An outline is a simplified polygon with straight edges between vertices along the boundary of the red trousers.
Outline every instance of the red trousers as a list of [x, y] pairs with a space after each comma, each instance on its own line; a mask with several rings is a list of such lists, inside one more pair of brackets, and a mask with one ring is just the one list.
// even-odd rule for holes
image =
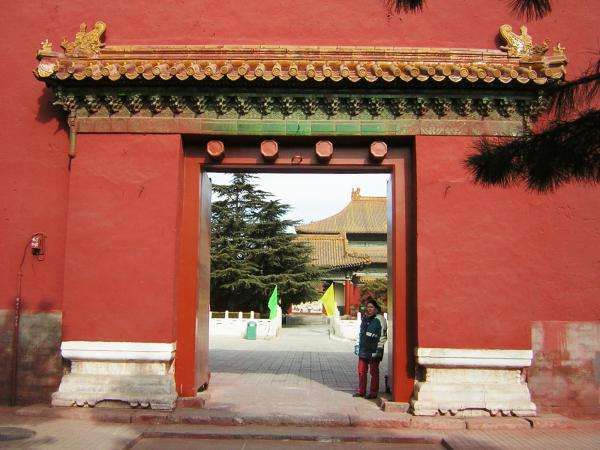
[[378, 359], [367, 360], [365, 359], [359, 358], [358, 365], [358, 370], [359, 384], [358, 393], [362, 395], [366, 395], [367, 376], [367, 372], [368, 368], [370, 368], [369, 372], [371, 377], [369, 395], [374, 396], [378, 396], [379, 386], [379, 368], [380, 360]]

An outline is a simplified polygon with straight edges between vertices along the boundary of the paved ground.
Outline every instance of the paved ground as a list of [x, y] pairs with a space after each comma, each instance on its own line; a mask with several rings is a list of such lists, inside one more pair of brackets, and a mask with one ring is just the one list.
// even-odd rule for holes
[[387, 443], [366, 443], [348, 442], [340, 443], [312, 441], [280, 441], [257, 439], [208, 439], [200, 440], [196, 439], [170, 438], [164, 439], [158, 438], [153, 439], [144, 439], [132, 448], [136, 450], [159, 450], [168, 449], [189, 450], [203, 448], [214, 450], [246, 450], [279, 449], [283, 450], [288, 449], [309, 450], [313, 449], [342, 450], [384, 450], [401, 448], [418, 450], [437, 449], [445, 449], [441, 444]]
[[[576, 421], [554, 415], [528, 419], [512, 417], [478, 418], [416, 417], [400, 412], [382, 412], [375, 402], [350, 396], [355, 388], [355, 358], [351, 342], [329, 340], [324, 325], [284, 329], [279, 339], [250, 341], [225, 338], [213, 339], [211, 346], [211, 382], [208, 392], [209, 398], [204, 408], [178, 408], [174, 413], [136, 409], [82, 408], [53, 408], [43, 405], [15, 408], [0, 408], [0, 448], [43, 449], [92, 449], [96, 450], [129, 449], [141, 450], [172, 449], [338, 449], [382, 450], [392, 448], [428, 449], [435, 448], [469, 449], [473, 448], [506, 449], [600, 449], [600, 420]], [[19, 433], [19, 428], [29, 433], [25, 439], [7, 441]]]
[[[211, 379], [209, 389], [210, 399], [206, 406], [210, 409], [220, 409], [237, 412], [267, 411], [283, 414], [348, 414], [358, 409], [378, 411], [376, 402], [351, 397], [357, 387], [356, 363], [358, 358], [354, 355], [354, 343], [347, 341], [329, 339], [327, 326], [315, 324], [282, 328], [280, 338], [268, 340], [249, 340], [225, 337], [212, 337], [210, 345], [210, 361]], [[380, 372], [380, 392], [385, 390], [384, 376], [387, 372], [387, 358], [383, 360]]]
[[[69, 450], [74, 449], [92, 449], [96, 450], [113, 449], [123, 449], [139, 436], [145, 427], [138, 425], [130, 424], [98, 423], [93, 421], [20, 417], [3, 414], [0, 417], [0, 448]], [[1, 436], [14, 436], [14, 431], [6, 434], [7, 427], [27, 430], [35, 432], [30, 438], [9, 441]]]
[[[71, 450], [89, 449], [100, 450], [134, 449], [139, 450], [171, 449], [175, 450], [198, 449], [216, 450], [221, 449], [336, 449], [349, 449], [378, 450], [397, 448], [424, 449], [555, 449], [559, 450], [600, 449], [600, 429], [539, 429], [475, 431], [471, 430], [416, 430], [403, 428], [387, 429], [378, 429], [355, 427], [289, 427], [267, 426], [206, 426], [178, 424], [154, 425], [126, 423], [102, 423], [91, 420], [23, 417], [0, 411], [0, 448], [18, 449]], [[8, 427], [28, 430], [32, 436], [22, 440], [4, 441]]]

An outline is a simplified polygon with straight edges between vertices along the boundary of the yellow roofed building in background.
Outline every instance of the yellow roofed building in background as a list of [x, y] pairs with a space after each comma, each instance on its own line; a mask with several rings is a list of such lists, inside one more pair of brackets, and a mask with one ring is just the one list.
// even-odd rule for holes
[[361, 196], [359, 187], [352, 190], [350, 203], [338, 213], [326, 218], [296, 227], [297, 239], [306, 242], [311, 247], [313, 264], [327, 271], [323, 279], [324, 285], [333, 283], [336, 304], [341, 314], [352, 314], [358, 308], [359, 298], [359, 283], [362, 278], [387, 278], [387, 228], [386, 197]]

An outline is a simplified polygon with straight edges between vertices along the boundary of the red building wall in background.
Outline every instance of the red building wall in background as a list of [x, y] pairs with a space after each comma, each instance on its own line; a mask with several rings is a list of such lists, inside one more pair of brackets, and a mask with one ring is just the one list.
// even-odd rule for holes
[[[64, 116], [50, 105], [50, 92], [31, 75], [39, 42], [47, 38], [57, 47], [64, 36], [72, 38], [83, 20], [89, 24], [99, 19], [109, 24], [105, 39], [112, 44], [254, 44], [355, 45], [497, 48], [497, 29], [502, 23], [521, 24], [503, 2], [429, 0], [423, 13], [406, 15], [389, 13], [384, 1], [312, 0], [287, 4], [278, 0], [169, 2], [74, 0], [69, 2], [43, 3], [38, 7], [13, 1], [2, 6], [0, 50], [5, 62], [0, 77], [3, 105], [0, 110], [1, 176], [0, 228], [0, 311], [13, 307], [17, 271], [23, 248], [32, 232], [47, 233], [47, 256], [44, 262], [26, 261], [23, 283], [23, 304], [26, 312], [64, 310], [62, 338], [167, 342], [173, 338], [173, 307], [181, 146], [176, 136], [80, 136], [79, 154], [68, 171], [67, 155], [68, 141]], [[472, 183], [461, 164], [472, 143], [470, 138], [420, 137], [416, 139], [418, 343], [424, 347], [497, 348], [531, 348], [531, 322], [552, 320], [585, 321], [600, 319], [597, 250], [600, 246], [600, 197], [596, 188], [570, 185], [553, 194], [537, 195], [519, 189], [484, 189]], [[582, 72], [590, 63], [597, 46], [600, 4], [593, 0], [555, 0], [553, 14], [527, 26], [537, 43], [547, 37], [567, 48], [570, 78]], [[104, 313], [116, 307], [123, 321], [107, 323]], [[83, 271], [91, 274], [85, 280], [73, 274]], [[140, 307], [156, 315], [140, 314]]]

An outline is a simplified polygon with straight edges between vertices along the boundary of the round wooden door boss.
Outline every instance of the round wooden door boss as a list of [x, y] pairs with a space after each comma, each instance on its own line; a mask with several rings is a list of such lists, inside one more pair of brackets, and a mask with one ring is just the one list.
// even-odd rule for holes
[[206, 150], [208, 154], [211, 159], [216, 161], [220, 160], [224, 157], [225, 153], [225, 148], [223, 142], [218, 140], [212, 140], [206, 143]]
[[319, 161], [323, 163], [328, 162], [331, 160], [333, 153], [333, 145], [330, 141], [324, 140], [322, 141], [318, 141], [315, 146], [315, 150], [316, 156]]
[[277, 142], [273, 140], [263, 140], [260, 145], [260, 152], [262, 156], [265, 160], [269, 162], [273, 162], [277, 159], [279, 151]]
[[371, 143], [369, 155], [370, 159], [376, 162], [380, 162], [384, 159], [387, 154], [387, 143], [380, 141], [375, 141]]

